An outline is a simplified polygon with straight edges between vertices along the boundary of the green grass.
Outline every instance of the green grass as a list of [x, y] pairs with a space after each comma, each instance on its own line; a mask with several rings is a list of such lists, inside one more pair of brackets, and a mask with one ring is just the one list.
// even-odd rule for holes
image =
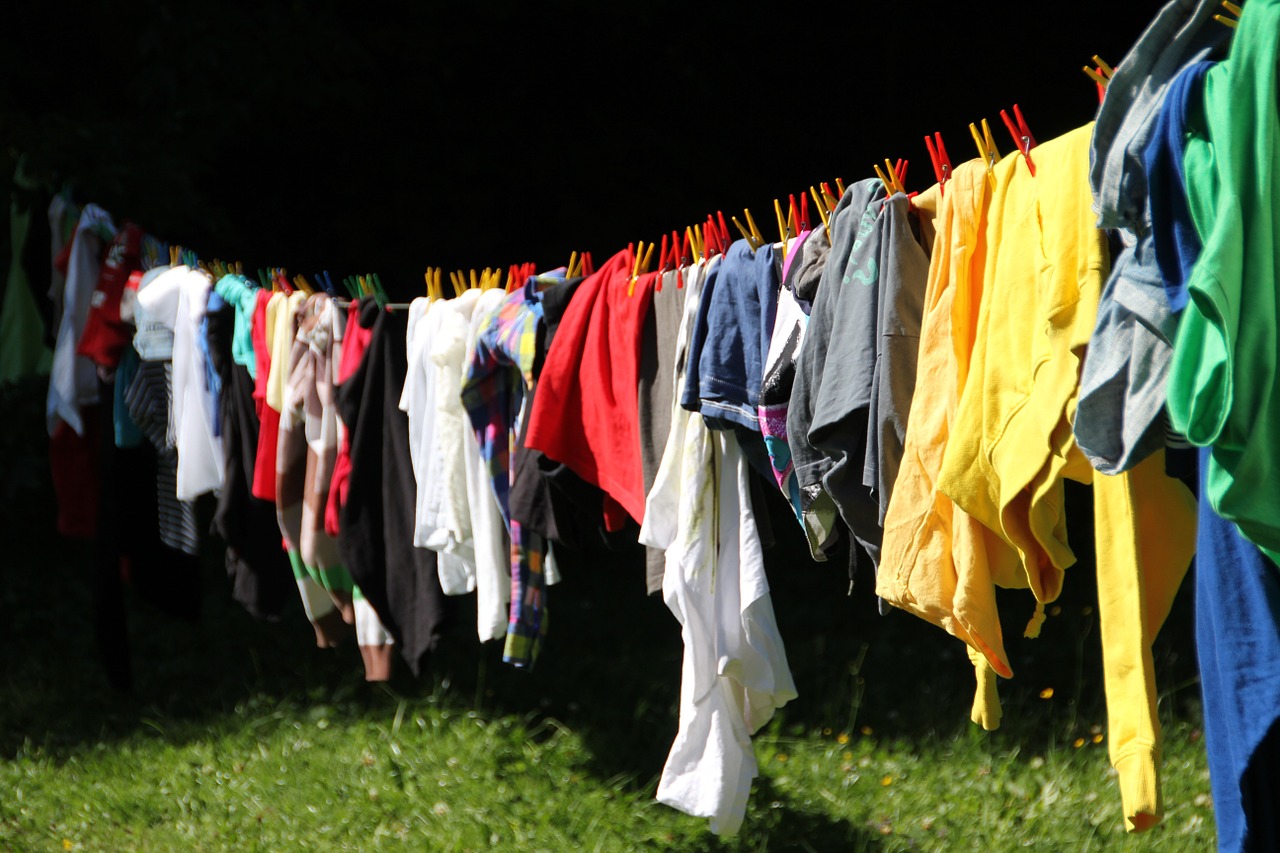
[[[318, 651], [299, 611], [276, 624], [258, 624], [231, 602], [214, 548], [206, 561], [202, 620], [194, 625], [170, 620], [135, 593], [128, 599], [136, 688], [126, 696], [108, 689], [93, 648], [89, 547], [54, 537], [35, 390], [0, 394], [0, 408], [21, 413], [22, 427], [0, 437], [3, 540], [8, 546], [0, 582], [0, 850], [418, 849], [425, 850], [1009, 850], [1027, 845], [1043, 849], [1205, 850], [1213, 846], [1214, 830], [1190, 639], [1189, 602], [1183, 596], [1157, 651], [1166, 739], [1164, 762], [1165, 822], [1143, 837], [1123, 832], [1117, 785], [1107, 763], [1094, 595], [1084, 563], [1071, 571], [1060, 607], [1038, 640], [1009, 642], [1017, 678], [1001, 685], [1005, 716], [1001, 730], [986, 734], [967, 721], [973, 679], [959, 643], [906, 614], [876, 615], [866, 577], [847, 598], [843, 564], [812, 565], [778, 506], [769, 568], [776, 607], [800, 694], [755, 741], [761, 768], [740, 838], [717, 840], [701, 821], [655, 803], [652, 794], [675, 728], [680, 658], [679, 629], [660, 600], [644, 597], [640, 554], [591, 553], [565, 561], [565, 584], [552, 590], [553, 632], [535, 672], [514, 672], [471, 639], [474, 614], [462, 601], [456, 629], [422, 678], [367, 686], [355, 650]], [[1012, 638], [1030, 611], [1024, 595], [1002, 598]]]

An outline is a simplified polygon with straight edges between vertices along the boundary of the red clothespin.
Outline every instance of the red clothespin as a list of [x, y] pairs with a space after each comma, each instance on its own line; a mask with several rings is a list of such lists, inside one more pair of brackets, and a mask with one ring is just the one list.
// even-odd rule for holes
[[907, 168], [909, 164], [908, 160], [900, 158], [895, 162], [894, 172], [898, 179], [898, 182], [901, 187], [905, 187], [905, 179], [907, 172]]
[[719, 243], [721, 247], [721, 253], [727, 249], [731, 242], [730, 232], [723, 212], [717, 210]]
[[925, 142], [931, 161], [935, 175], [940, 187], [940, 193], [945, 196], [945, 184], [950, 179], [952, 167], [940, 132], [935, 132], [932, 138], [928, 136], [925, 137]]
[[663, 276], [667, 270], [668, 236], [664, 233], [661, 238], [659, 254], [659, 262], [658, 275], [656, 279], [655, 286], [656, 291], [661, 291]]
[[[808, 206], [809, 196], [803, 192], [800, 195], [799, 220], [801, 231], [805, 231], [810, 230], [809, 221], [809, 208]], [[795, 196], [793, 194], [792, 198], [794, 203]]]
[[1037, 144], [1030, 131], [1018, 105], [1014, 104], [1013, 111], [1016, 122], [1016, 126], [1006, 110], [1001, 110], [1001, 117], [1013, 139], [1017, 148], [1023, 155], [1031, 175], [1035, 176], [1035, 166], [1029, 152]]

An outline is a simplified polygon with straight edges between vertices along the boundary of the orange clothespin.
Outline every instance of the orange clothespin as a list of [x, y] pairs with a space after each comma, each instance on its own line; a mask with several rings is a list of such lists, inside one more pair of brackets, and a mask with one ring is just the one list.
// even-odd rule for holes
[[932, 163], [935, 176], [940, 188], [940, 194], [945, 195], [945, 184], [950, 179], [952, 167], [940, 132], [934, 132], [933, 137], [925, 136], [925, 143]]
[[1026, 162], [1031, 175], [1035, 176], [1035, 166], [1029, 151], [1035, 146], [1036, 142], [1030, 131], [1018, 105], [1014, 103], [1013, 107], [1014, 119], [1010, 118], [1009, 113], [1002, 109], [1000, 114], [1003, 121], [1014, 140], [1016, 146], [1023, 156]]

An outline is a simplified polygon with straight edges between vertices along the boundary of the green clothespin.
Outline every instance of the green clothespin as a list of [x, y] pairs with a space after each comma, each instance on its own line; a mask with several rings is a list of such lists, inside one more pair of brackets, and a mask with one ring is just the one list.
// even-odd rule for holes
[[342, 280], [343, 287], [348, 293], [350, 297], [353, 301], [357, 301], [359, 299], [359, 295], [351, 281], [351, 277], [347, 277]]
[[271, 290], [272, 287], [264, 269], [259, 268], [257, 272], [258, 278], [262, 290]]
[[379, 307], [385, 307], [388, 301], [388, 299], [379, 277], [376, 273], [370, 275], [373, 284], [375, 294]]

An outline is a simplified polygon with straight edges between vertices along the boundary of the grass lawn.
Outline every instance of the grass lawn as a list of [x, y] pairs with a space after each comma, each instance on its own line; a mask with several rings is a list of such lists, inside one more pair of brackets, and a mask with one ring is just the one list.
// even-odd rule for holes
[[42, 390], [37, 386], [0, 393], [11, 426], [0, 439], [3, 541], [8, 545], [0, 587], [0, 850], [418, 849], [425, 850], [964, 850], [1212, 849], [1215, 829], [1199, 717], [1188, 586], [1157, 649], [1164, 743], [1165, 822], [1142, 837], [1124, 834], [1116, 779], [1109, 768], [1090, 557], [1069, 571], [1064, 595], [1036, 641], [1017, 639], [1031, 610], [1027, 593], [1002, 597], [1015, 679], [1001, 684], [1005, 720], [999, 732], [985, 733], [967, 721], [973, 678], [962, 646], [941, 631], [903, 613], [876, 614], [870, 577], [860, 577], [850, 597], [844, 563], [812, 564], [780, 501], [771, 507], [779, 543], [768, 555], [774, 602], [800, 694], [754, 742], [761, 769], [740, 837], [718, 840], [701, 821], [659, 805], [652, 798], [675, 727], [681, 649], [678, 626], [660, 600], [644, 596], [641, 552], [576, 554], [564, 561], [565, 582], [551, 590], [552, 633], [534, 672], [513, 671], [500, 663], [499, 649], [474, 642], [474, 606], [460, 600], [456, 628], [422, 679], [367, 685], [355, 649], [317, 650], [299, 606], [278, 624], [257, 623], [231, 601], [216, 547], [207, 549], [200, 622], [176, 622], [131, 592], [128, 606], [136, 688], [125, 696], [108, 688], [94, 649], [90, 546], [57, 538], [40, 425]]

